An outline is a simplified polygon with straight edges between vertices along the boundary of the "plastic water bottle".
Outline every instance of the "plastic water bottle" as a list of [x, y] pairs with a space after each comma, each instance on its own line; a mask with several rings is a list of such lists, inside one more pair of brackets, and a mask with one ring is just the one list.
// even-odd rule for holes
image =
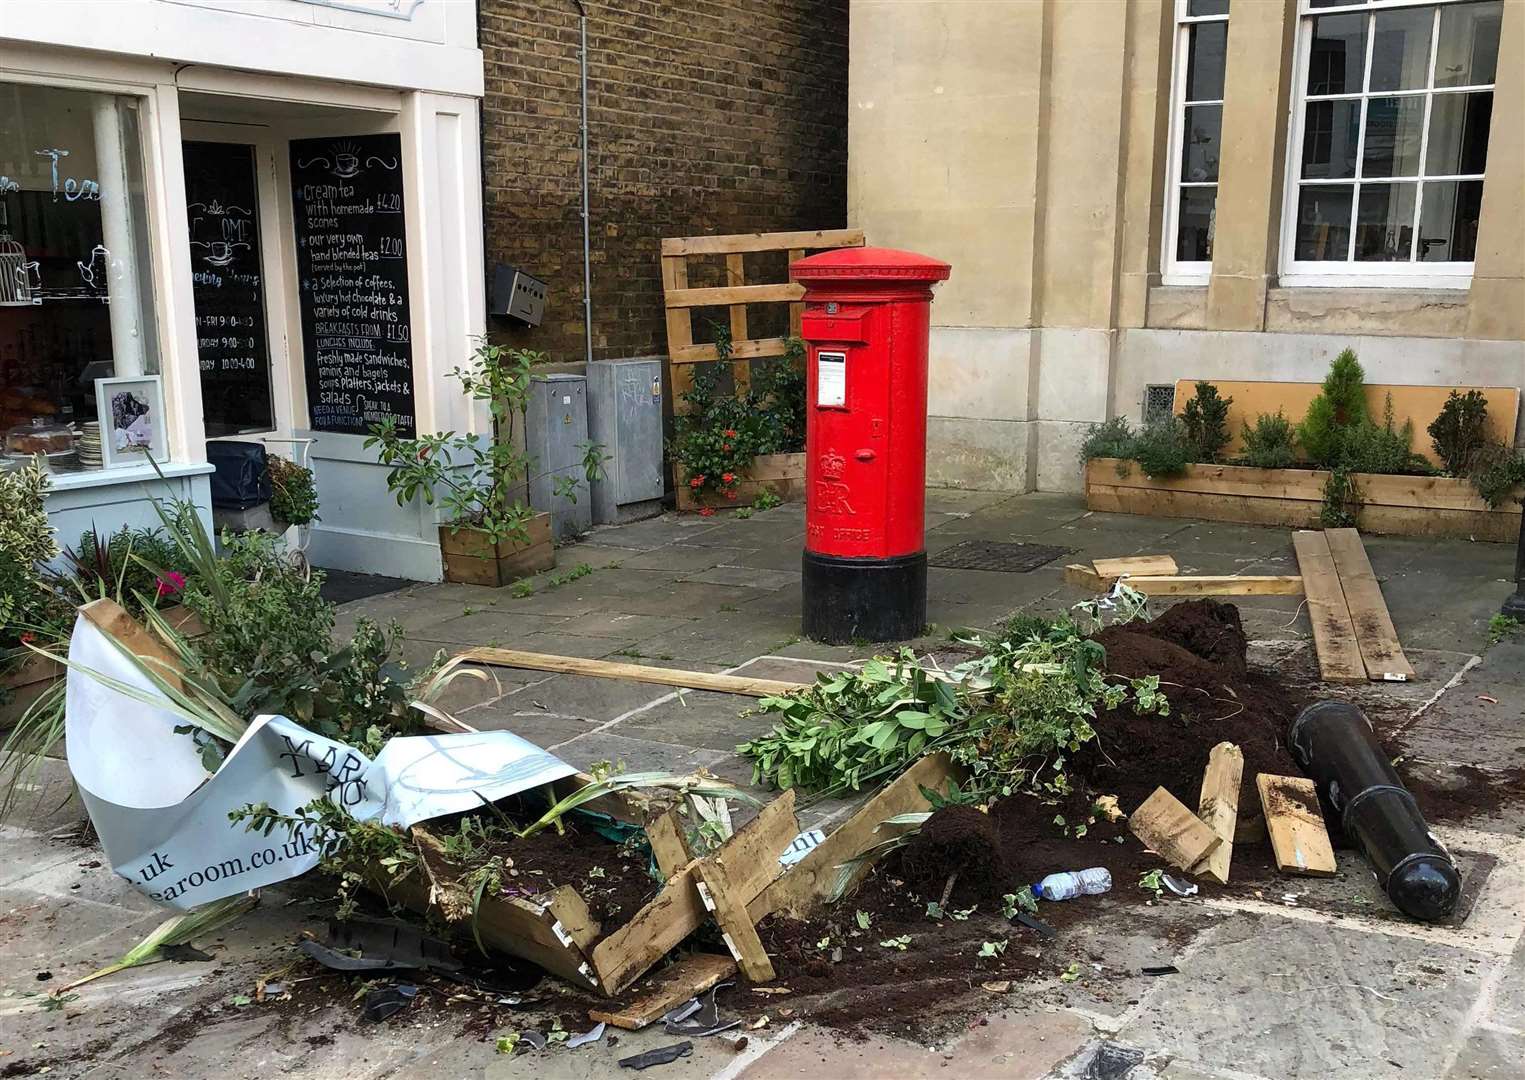
[[1084, 895], [1096, 895], [1108, 892], [1112, 886], [1112, 878], [1108, 869], [1099, 867], [1079, 871], [1049, 874], [1039, 883], [1032, 886], [1032, 893], [1036, 899], [1050, 901], [1061, 901]]

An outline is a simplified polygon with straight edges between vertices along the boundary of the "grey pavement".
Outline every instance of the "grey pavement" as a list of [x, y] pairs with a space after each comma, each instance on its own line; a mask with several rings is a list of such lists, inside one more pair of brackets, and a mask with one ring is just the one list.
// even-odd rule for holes
[[[1109, 1053], [1135, 1061], [1128, 1080], [1235, 1080], [1520, 1077], [1525, 1053], [1525, 805], [1503, 804], [1436, 832], [1455, 850], [1472, 883], [1464, 920], [1424, 927], [1393, 914], [1355, 854], [1344, 853], [1339, 878], [1287, 880], [1298, 906], [1245, 891], [1137, 909], [1065, 930], [1052, 976], [1013, 988], [965, 1031], [920, 1044], [886, 1036], [859, 1041], [778, 1016], [738, 1053], [716, 1040], [698, 1040], [694, 1055], [650, 1074], [667, 1078], [898, 1077], [1088, 1078]], [[474, 1005], [431, 1000], [384, 1024], [364, 1024], [330, 980], [295, 986], [292, 1002], [249, 1003], [257, 978], [293, 968], [297, 935], [319, 930], [329, 910], [299, 884], [268, 890], [258, 912], [203, 944], [212, 962], [155, 964], [88, 985], [54, 1012], [42, 1008], [46, 990], [118, 956], [158, 921], [158, 914], [111, 873], [98, 850], [69, 841], [80, 817], [61, 762], [49, 762], [30, 808], [5, 823], [0, 895], [0, 1076], [127, 1077], [608, 1077], [617, 1058], [674, 1041], [657, 1033], [621, 1034], [619, 1045], [509, 1057], [495, 1054], [488, 1025]], [[742, 518], [673, 516], [590, 532], [516, 598], [509, 589], [420, 584], [343, 607], [341, 633], [361, 615], [402, 623], [411, 661], [477, 644], [799, 681], [874, 653], [874, 645], [827, 647], [799, 639], [802, 507], [792, 505]], [[1514, 552], [1506, 545], [1369, 537], [1365, 540], [1401, 638], [1420, 675], [1414, 683], [1349, 689], [1418, 771], [1463, 783], [1467, 768], [1502, 776], [1525, 767], [1525, 638], [1487, 647], [1487, 622], [1506, 592]], [[1087, 512], [1075, 497], [932, 490], [928, 494], [928, 551], [973, 538], [1056, 544], [1074, 552], [1026, 574], [932, 569], [927, 634], [910, 645], [936, 650], [956, 627], [993, 627], [1018, 609], [1057, 612], [1085, 597], [1062, 581], [1064, 563], [1126, 554], [1171, 553], [1187, 573], [1296, 573], [1288, 530]], [[477, 728], [513, 730], [583, 767], [602, 761], [681, 771], [701, 766], [741, 783], [751, 771], [734, 746], [769, 726], [730, 696], [525, 670], [495, 669], [493, 681], [458, 680], [446, 704]], [[1317, 677], [1307, 618], [1299, 597], [1260, 597], [1239, 603], [1258, 659], [1310, 681]], [[828, 827], [852, 808], [843, 801], [812, 806], [801, 819]], [[1144, 979], [1140, 966], [1169, 963], [1181, 973]], [[584, 563], [593, 573], [556, 586], [552, 579]], [[544, 1013], [526, 1012], [521, 1026], [545, 1028]], [[1057, 975], [1073, 961], [1082, 977], [1067, 985]]]

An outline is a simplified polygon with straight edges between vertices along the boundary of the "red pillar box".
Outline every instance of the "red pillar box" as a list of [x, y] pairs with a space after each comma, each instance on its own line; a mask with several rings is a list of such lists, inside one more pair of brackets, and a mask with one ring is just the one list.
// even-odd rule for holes
[[849, 247], [794, 261], [790, 274], [806, 287], [802, 334], [807, 344], [807, 521], [803, 569], [803, 634], [814, 640], [830, 643], [903, 640], [921, 635], [926, 621], [926, 556], [924, 548], [924, 505], [929, 319], [933, 283], [949, 278], [951, 265], [917, 254], [887, 249]]

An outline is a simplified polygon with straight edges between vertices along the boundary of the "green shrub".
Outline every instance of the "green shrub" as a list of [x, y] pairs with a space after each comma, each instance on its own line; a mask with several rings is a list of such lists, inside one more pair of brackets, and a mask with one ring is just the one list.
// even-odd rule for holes
[[271, 513], [279, 522], [299, 526], [320, 520], [313, 471], [281, 456], [271, 455], [267, 460], [267, 470], [271, 481], [272, 495], [270, 502]]
[[1243, 444], [1241, 458], [1242, 464], [1263, 468], [1288, 468], [1296, 462], [1295, 435], [1293, 426], [1280, 409], [1275, 416], [1264, 413], [1259, 414], [1253, 427], [1246, 422], [1242, 427], [1241, 439]]
[[44, 505], [50, 477], [33, 463], [22, 469], [0, 473], [0, 649], [12, 648], [25, 637], [56, 637], [66, 632], [70, 619], [70, 606], [43, 578], [42, 565], [57, 556], [58, 548]]
[[1101, 458], [1133, 459], [1136, 448], [1137, 438], [1126, 417], [1115, 416], [1100, 424], [1091, 424], [1081, 445], [1081, 457], [1083, 461]]
[[1358, 485], [1349, 471], [1341, 469], [1331, 470], [1322, 490], [1322, 501], [1320, 513], [1320, 524], [1326, 528], [1354, 527], [1363, 502], [1362, 494]]
[[1455, 476], [1465, 476], [1472, 467], [1474, 457], [1482, 450], [1487, 441], [1487, 403], [1483, 393], [1471, 389], [1464, 394], [1452, 390], [1440, 413], [1427, 429], [1436, 453], [1447, 472]]
[[1179, 418], [1172, 417], [1149, 425], [1140, 432], [1136, 440], [1134, 457], [1146, 475], [1152, 477], [1169, 477], [1183, 474], [1194, 456], [1186, 434], [1185, 425]]
[[1428, 461], [1412, 451], [1413, 425], [1408, 420], [1400, 428], [1395, 426], [1392, 398], [1390, 393], [1386, 399], [1383, 425], [1366, 422], [1352, 427], [1344, 433], [1338, 463], [1339, 468], [1353, 472], [1409, 475], [1416, 474], [1425, 475], [1434, 472]]
[[1216, 462], [1221, 452], [1230, 440], [1227, 424], [1228, 412], [1234, 398], [1222, 398], [1214, 385], [1206, 381], [1198, 381], [1195, 387], [1195, 394], [1184, 406], [1182, 417], [1186, 439], [1196, 461], [1205, 462]]
[[186, 584], [191, 567], [175, 543], [160, 529], [138, 529], [124, 527], [105, 538], [94, 528], [82, 534], [76, 545], [64, 552], [66, 574], [82, 602], [102, 598], [116, 599], [134, 615], [140, 615], [145, 601], [150, 607], [174, 602]]
[[1321, 392], [1310, 404], [1308, 411], [1297, 432], [1298, 441], [1315, 464], [1329, 467], [1339, 463], [1346, 433], [1370, 421], [1364, 393], [1364, 373], [1353, 351], [1346, 349], [1337, 356], [1323, 382]]
[[1498, 444], [1485, 444], [1474, 453], [1468, 478], [1483, 500], [1493, 509], [1499, 509], [1509, 501], [1513, 488], [1525, 483], [1525, 458], [1518, 450]]

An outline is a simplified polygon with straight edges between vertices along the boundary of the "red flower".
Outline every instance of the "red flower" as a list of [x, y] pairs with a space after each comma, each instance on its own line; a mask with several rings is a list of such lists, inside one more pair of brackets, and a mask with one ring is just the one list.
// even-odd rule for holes
[[736, 478], [734, 474], [728, 472], [722, 475], [722, 482], [727, 485], [734, 483]]
[[733, 444], [725, 443], [723, 446], [723, 450], [728, 452], [733, 450]]
[[715, 512], [714, 508], [706, 506], [700, 509], [698, 512], [700, 516], [713, 516]]
[[19, 639], [22, 644], [31, 644], [35, 639], [35, 633], [31, 631], [25, 631], [20, 635]]
[[725, 491], [725, 497], [730, 500], [736, 500], [738, 497], [738, 493], [734, 490]]
[[737, 437], [737, 432], [733, 429], [725, 429], [722, 434], [727, 438], [731, 438], [733, 439]]
[[696, 490], [702, 486], [703, 482], [703, 477], [695, 477], [690, 480], [690, 487]]
[[156, 583], [156, 592], [157, 598], [175, 594], [184, 590], [186, 586], [186, 577], [178, 571], [171, 570], [166, 572], [163, 576], [159, 577]]

